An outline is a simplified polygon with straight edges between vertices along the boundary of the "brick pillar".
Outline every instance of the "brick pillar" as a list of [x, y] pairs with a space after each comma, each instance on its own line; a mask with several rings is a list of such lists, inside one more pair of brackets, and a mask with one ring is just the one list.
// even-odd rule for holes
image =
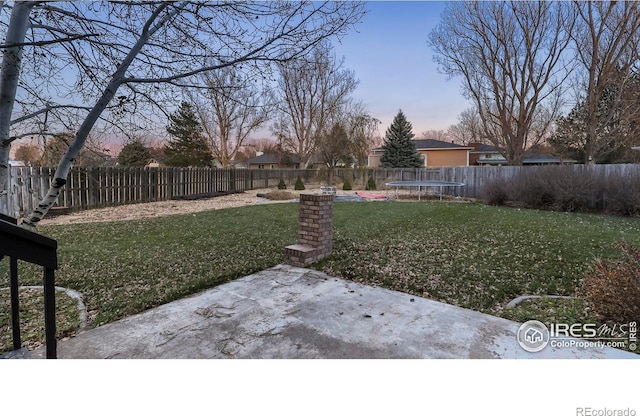
[[333, 230], [332, 220], [333, 214], [333, 195], [300, 194], [300, 199], [299, 216], [298, 239], [296, 245], [287, 246], [285, 249], [285, 263], [295, 266], [304, 267], [331, 255], [332, 250]]

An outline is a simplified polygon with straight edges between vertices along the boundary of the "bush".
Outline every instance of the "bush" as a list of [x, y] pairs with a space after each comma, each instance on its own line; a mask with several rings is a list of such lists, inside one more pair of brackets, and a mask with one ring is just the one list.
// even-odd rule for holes
[[602, 189], [603, 198], [606, 202], [606, 211], [612, 214], [626, 216], [636, 216], [640, 215], [640, 182], [637, 177], [616, 175], [616, 176], [608, 178], [606, 185]]
[[354, 179], [353, 172], [351, 168], [346, 168], [344, 171], [344, 180], [343, 187], [348, 183], [349, 189], [345, 189], [343, 188], [343, 190], [351, 190], [354, 183]]
[[490, 205], [506, 205], [508, 198], [507, 183], [503, 180], [495, 180], [484, 185], [481, 192], [481, 199], [485, 204]]
[[366, 185], [365, 190], [376, 190], [376, 183], [373, 177], [374, 176], [370, 176], [368, 180]]
[[342, 187], [342, 190], [349, 191], [347, 190], [352, 190], [352, 188], [351, 184], [348, 179], [345, 179], [344, 183]]
[[294, 186], [295, 191], [296, 190], [305, 190], [305, 187], [303, 182], [300, 176], [298, 176]]
[[640, 322], [640, 248], [634, 247], [629, 244], [623, 243], [617, 246], [622, 252], [621, 259], [606, 261], [599, 260], [595, 262], [595, 270], [586, 276], [582, 290], [584, 298], [590, 303], [595, 312], [599, 314], [602, 320], [620, 324], [627, 323], [633, 321]]
[[486, 184], [480, 194], [480, 198], [484, 203], [492, 205], [506, 205], [525, 208], [561, 211], [566, 212], [605, 212], [617, 215], [630, 216], [640, 216], [640, 178], [636, 175], [623, 175], [614, 171], [603, 177], [588, 167], [550, 166], [546, 167], [531, 167], [523, 168], [509, 180], [500, 178]]
[[286, 189], [286, 185], [283, 178], [281, 178], [277, 186], [278, 188], [278, 189], [282, 190]]
[[513, 205], [526, 208], [537, 209], [552, 209], [556, 200], [553, 183], [548, 180], [553, 177], [537, 169], [532, 170], [525, 168], [513, 178], [508, 187], [508, 199]]
[[290, 200], [295, 199], [295, 195], [288, 191], [278, 190], [280, 191], [275, 191], [267, 193], [265, 196], [267, 199], [275, 201], [286, 200]]

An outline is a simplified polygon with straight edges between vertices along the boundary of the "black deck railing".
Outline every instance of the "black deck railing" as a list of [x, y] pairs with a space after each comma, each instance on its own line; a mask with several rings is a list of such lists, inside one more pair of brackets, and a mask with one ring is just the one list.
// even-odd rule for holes
[[6, 256], [9, 258], [12, 333], [13, 337], [13, 350], [21, 350], [22, 344], [20, 330], [18, 284], [18, 260], [38, 265], [43, 267], [45, 323], [46, 358], [56, 358], [57, 354], [56, 326], [55, 317], [55, 279], [54, 272], [57, 268], [57, 241], [33, 232], [18, 226], [16, 219], [0, 214], [0, 259]]

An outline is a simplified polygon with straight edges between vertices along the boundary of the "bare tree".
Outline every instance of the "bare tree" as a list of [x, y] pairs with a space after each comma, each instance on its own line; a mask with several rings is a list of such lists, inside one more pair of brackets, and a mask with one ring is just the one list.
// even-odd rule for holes
[[[429, 43], [435, 52], [435, 59], [441, 71], [450, 76], [463, 76], [465, 95], [474, 102], [482, 122], [484, 134], [493, 144], [501, 149], [510, 165], [518, 165], [522, 163], [526, 148], [542, 140], [560, 108], [562, 93], [561, 87], [568, 74], [562, 61], [563, 53], [569, 44], [568, 27], [570, 8], [559, 2], [528, 2], [512, 1], [508, 2], [452, 2], [447, 4], [440, 23], [430, 34]], [[531, 129], [534, 122], [538, 128]]]
[[424, 131], [420, 134], [423, 139], [432, 139], [444, 141], [449, 141], [450, 139], [449, 134], [447, 130], [442, 130], [431, 129]]
[[457, 143], [464, 145], [474, 142], [484, 142], [485, 137], [482, 131], [482, 123], [477, 110], [473, 108], [468, 108], [458, 115], [458, 123], [450, 126], [447, 131], [450, 138]]
[[374, 136], [380, 121], [367, 114], [362, 103], [357, 102], [347, 104], [333, 114], [318, 137], [318, 154], [328, 169], [328, 185], [333, 185], [333, 175], [335, 168], [341, 164], [346, 167], [366, 165], [368, 153], [373, 146]]
[[356, 166], [366, 166], [368, 161], [368, 156], [371, 149], [375, 147], [379, 143], [383, 140], [375, 135], [381, 122], [364, 111], [363, 107], [355, 107], [361, 110], [352, 112], [348, 118], [347, 123], [348, 132], [350, 140], [350, 148], [352, 157]]
[[[328, 2], [151, 2], [14, 2], [6, 29], [0, 78], [0, 212], [7, 212], [8, 149], [26, 123], [60, 110], [73, 108], [81, 113], [81, 122], [75, 126], [73, 141], [60, 161], [48, 193], [33, 212], [22, 221], [25, 226], [34, 226], [48, 211], [55, 202], [66, 181], [69, 169], [96, 123], [109, 111], [115, 127], [119, 115], [141, 111], [145, 105], [154, 104], [156, 109], [163, 109], [162, 99], [176, 95], [174, 90], [196, 84], [193, 78], [201, 73], [243, 64], [255, 76], [269, 75], [270, 64], [286, 62], [304, 55], [323, 39], [343, 34], [363, 15], [363, 5], [358, 3]], [[45, 72], [59, 74], [64, 70], [76, 70], [76, 82], [49, 82]], [[73, 106], [52, 101], [62, 96], [76, 101]], [[29, 60], [31, 70], [20, 71]], [[19, 81], [23, 89], [17, 94]], [[53, 98], [51, 91], [59, 92]], [[20, 108], [14, 112], [16, 102]]]
[[327, 177], [327, 185], [333, 185], [334, 169], [341, 163], [345, 164], [349, 163], [351, 158], [350, 151], [350, 143], [347, 131], [341, 123], [337, 122], [332, 124], [330, 129], [326, 129], [320, 136], [318, 148], [320, 157], [327, 167], [328, 174]]
[[348, 102], [350, 94], [354, 91], [358, 83], [353, 72], [342, 68], [343, 60], [338, 60], [332, 55], [330, 43], [322, 42], [315, 46], [312, 52], [306, 57], [279, 65], [279, 83], [280, 103], [279, 108], [280, 116], [273, 129], [284, 149], [298, 155], [302, 166], [306, 168], [318, 146], [318, 141], [328, 119], [340, 108]]
[[[573, 5], [577, 12], [577, 18], [571, 34], [579, 67], [581, 105], [584, 116], [584, 134], [583, 140], [585, 163], [595, 163], [597, 154], [607, 150], [611, 146], [610, 139], [619, 132], [609, 132], [605, 135], [599, 134], [599, 126], [610, 125], [623, 114], [638, 119], [636, 100], [627, 101], [623, 99], [628, 85], [634, 82], [632, 70], [639, 60], [640, 22], [640, 4], [636, 2], [604, 1], [592, 2], [574, 1]], [[602, 102], [607, 101], [607, 111], [602, 111]]]
[[263, 125], [267, 120], [270, 108], [269, 94], [258, 86], [255, 79], [244, 77], [237, 68], [229, 67], [213, 72], [208, 72], [201, 75], [206, 89], [197, 94], [188, 90], [187, 95], [191, 98], [203, 129], [203, 133], [214, 157], [224, 167], [229, 167], [249, 135]]
[[253, 138], [248, 140], [245, 146], [248, 149], [253, 149], [248, 152], [255, 154], [259, 152], [263, 154], [278, 154], [282, 153], [282, 149], [277, 141], [271, 138]]
[[37, 166], [42, 156], [43, 151], [37, 144], [31, 143], [23, 144], [19, 147], [16, 148], [15, 155], [16, 160], [22, 161], [29, 166]]

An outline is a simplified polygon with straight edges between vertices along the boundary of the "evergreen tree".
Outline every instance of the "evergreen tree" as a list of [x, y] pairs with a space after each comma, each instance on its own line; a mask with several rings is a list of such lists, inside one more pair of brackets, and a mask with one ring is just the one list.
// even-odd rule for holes
[[[640, 76], [634, 74], [626, 83], [622, 91], [618, 84], [612, 82], [603, 91], [597, 104], [596, 113], [597, 122], [593, 136], [588, 144], [586, 135], [587, 127], [587, 114], [585, 101], [581, 101], [573, 107], [567, 116], [562, 116], [557, 119], [555, 132], [547, 141], [552, 147], [554, 152], [564, 157], [571, 158], [586, 163], [626, 163], [633, 162], [634, 152], [631, 148], [637, 143], [637, 138], [640, 133]], [[591, 151], [586, 151], [589, 146]]]
[[420, 158], [420, 156], [415, 147], [415, 143], [411, 139], [415, 136], [412, 132], [412, 125], [406, 118], [402, 111], [400, 110], [387, 130], [385, 134], [385, 140], [383, 146], [384, 152], [381, 158], [381, 166], [385, 168], [406, 168], [423, 167], [424, 165]]
[[151, 158], [151, 154], [148, 148], [144, 146], [141, 142], [137, 141], [132, 141], [134, 142], [127, 143], [122, 149], [118, 156], [118, 164], [121, 166], [143, 167], [148, 163]]
[[213, 158], [209, 149], [202, 135], [202, 128], [197, 119], [193, 106], [186, 102], [182, 102], [180, 108], [174, 114], [170, 115], [170, 123], [166, 129], [172, 138], [167, 144], [164, 149], [165, 159], [165, 163], [170, 166], [186, 167], [187, 166], [211, 166]]

